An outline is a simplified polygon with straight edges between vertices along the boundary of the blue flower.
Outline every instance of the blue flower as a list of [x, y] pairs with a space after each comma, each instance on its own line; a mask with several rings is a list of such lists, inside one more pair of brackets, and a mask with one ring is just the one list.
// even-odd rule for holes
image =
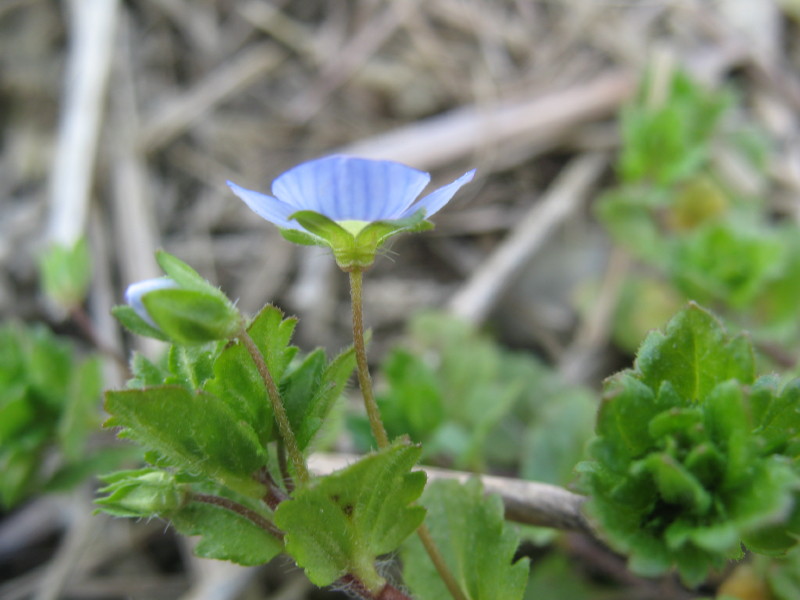
[[141, 281], [129, 285], [125, 293], [125, 300], [128, 305], [132, 307], [138, 316], [155, 329], [160, 329], [152, 318], [144, 304], [143, 299], [144, 295], [153, 291], [180, 287], [175, 281], [168, 277], [160, 277]]
[[279, 176], [272, 184], [272, 196], [245, 189], [229, 181], [228, 185], [255, 213], [279, 227], [285, 238], [298, 243], [330, 246], [340, 266], [345, 269], [364, 268], [373, 263], [376, 250], [390, 237], [405, 231], [419, 231], [433, 227], [426, 219], [444, 207], [461, 187], [472, 180], [476, 170], [469, 171], [451, 183], [435, 190], [418, 201], [418, 197], [430, 180], [429, 174], [395, 162], [335, 155], [300, 164]]

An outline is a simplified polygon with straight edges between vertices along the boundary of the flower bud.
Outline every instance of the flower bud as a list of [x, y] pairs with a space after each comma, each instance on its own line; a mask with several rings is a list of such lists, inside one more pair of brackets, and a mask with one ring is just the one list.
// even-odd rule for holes
[[177, 482], [174, 475], [166, 471], [148, 468], [138, 470], [124, 471], [110, 474], [103, 478], [109, 485], [99, 490], [107, 495], [95, 501], [103, 512], [122, 517], [148, 517], [167, 514], [179, 510], [187, 501], [189, 494], [188, 486]]

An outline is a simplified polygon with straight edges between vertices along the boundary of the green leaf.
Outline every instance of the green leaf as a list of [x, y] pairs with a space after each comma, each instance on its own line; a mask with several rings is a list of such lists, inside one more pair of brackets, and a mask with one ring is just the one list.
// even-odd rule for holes
[[78, 365], [73, 376], [65, 401], [64, 407], [57, 426], [57, 433], [61, 449], [67, 461], [72, 462], [78, 461], [85, 454], [85, 444], [90, 434], [99, 424], [99, 402], [103, 385], [102, 372], [102, 364], [99, 357], [94, 357]]
[[667, 326], [665, 334], [654, 332], [646, 339], [638, 353], [635, 365], [642, 375], [642, 382], [653, 390], [657, 390], [663, 381], [669, 381], [681, 397], [689, 401], [697, 401], [707, 395], [717, 384], [730, 379], [735, 379], [744, 384], [752, 383], [755, 378], [754, 358], [749, 340], [742, 335], [730, 337], [714, 316], [696, 304], [690, 303], [688, 307], [676, 315]]
[[237, 310], [226, 297], [201, 291], [182, 288], [166, 288], [149, 292], [142, 297], [142, 301], [152, 319], [169, 339], [180, 344], [195, 344], [228, 339], [235, 337], [240, 329], [241, 318]]
[[305, 449], [323, 425], [326, 417], [341, 394], [355, 366], [355, 353], [353, 348], [348, 348], [328, 365], [324, 351], [319, 349], [309, 354], [300, 365], [285, 376], [281, 382], [281, 390], [288, 416], [300, 448]]
[[677, 246], [669, 268], [676, 285], [686, 296], [702, 302], [722, 302], [738, 310], [746, 309], [766, 288], [767, 284], [781, 274], [785, 260], [785, 248], [782, 239], [767, 227], [756, 227], [750, 223], [745, 226], [728, 221], [715, 223], [699, 228]]
[[178, 531], [186, 535], [201, 535], [202, 538], [193, 551], [197, 556], [221, 560], [226, 560], [245, 566], [261, 565], [269, 561], [283, 551], [283, 544], [274, 536], [239, 514], [218, 506], [197, 502], [191, 502], [175, 514], [170, 515], [170, 520]]
[[668, 324], [665, 333], [653, 332], [641, 347], [634, 368], [608, 379], [596, 429], [597, 436], [590, 446], [592, 461], [580, 466], [589, 497], [586, 508], [615, 549], [628, 555], [631, 569], [643, 575], [656, 575], [675, 565], [688, 585], [700, 584], [711, 568], [720, 568], [726, 559], [741, 557], [743, 543], [755, 552], [782, 553], [795, 544], [800, 531], [799, 478], [794, 462], [800, 443], [797, 439], [797, 407], [800, 397], [794, 384], [778, 393], [775, 377], [754, 381], [754, 361], [747, 337], [728, 335], [712, 315], [692, 303]]
[[314, 481], [308, 486], [296, 490], [293, 498], [280, 504], [275, 514], [275, 522], [286, 534], [286, 550], [306, 572], [310, 580], [318, 586], [329, 585], [347, 573], [354, 575], [370, 590], [377, 591], [386, 583], [377, 572], [374, 564], [377, 557], [395, 550], [422, 522], [425, 512], [422, 507], [408, 506], [417, 499], [426, 483], [423, 472], [409, 472], [421, 454], [418, 446], [397, 444], [373, 454], [367, 455], [349, 467]]
[[222, 400], [206, 392], [193, 393], [179, 386], [163, 386], [154, 388], [106, 392], [106, 409], [112, 416], [104, 426], [125, 428], [121, 435], [135, 440], [146, 448], [156, 451], [174, 464], [194, 473], [202, 473], [243, 494], [258, 497], [263, 493], [263, 487], [252, 479], [252, 475], [266, 463], [266, 453], [251, 426], [239, 419], [230, 407]]
[[[523, 598], [528, 577], [528, 559], [513, 562], [519, 539], [512, 526], [504, 521], [502, 501], [496, 496], [484, 497], [480, 480], [473, 479], [463, 485], [453, 481], [437, 481], [430, 484], [423, 495], [422, 502], [428, 510], [426, 523], [439, 550], [465, 597], [471, 600], [513, 600]], [[415, 538], [407, 541], [402, 548], [404, 580], [419, 600], [439, 600], [450, 596], [419, 540]]]
[[426, 361], [415, 354], [400, 348], [396, 348], [391, 351], [382, 365], [382, 373], [387, 378], [388, 389], [377, 397], [383, 419], [386, 423], [391, 439], [408, 433], [412, 440], [420, 442], [426, 441], [432, 432], [444, 424], [445, 416], [441, 385], [435, 372]]
[[162, 341], [169, 341], [168, 337], [165, 333], [158, 329], [153, 327], [141, 318], [131, 306], [125, 305], [118, 305], [111, 308], [111, 314], [128, 330], [134, 334], [152, 338]]
[[[225, 347], [213, 365], [214, 377], [205, 382], [204, 389], [224, 400], [239, 419], [251, 426], [256, 433], [262, 447], [275, 438], [273, 431], [273, 414], [264, 383], [250, 355], [242, 343], [237, 341]], [[263, 356], [274, 380], [279, 383], [298, 348], [289, 345], [297, 320], [293, 318], [283, 319], [283, 313], [274, 306], [265, 306], [248, 327], [248, 332]]]
[[180, 288], [203, 293], [215, 296], [221, 300], [227, 300], [227, 297], [217, 288], [212, 285], [187, 264], [176, 257], [162, 250], [156, 251], [156, 260], [167, 276], [176, 282]]
[[40, 258], [41, 283], [46, 295], [66, 309], [70, 309], [80, 306], [85, 298], [91, 281], [91, 259], [86, 238], [80, 238], [71, 248], [60, 244], [51, 246]]

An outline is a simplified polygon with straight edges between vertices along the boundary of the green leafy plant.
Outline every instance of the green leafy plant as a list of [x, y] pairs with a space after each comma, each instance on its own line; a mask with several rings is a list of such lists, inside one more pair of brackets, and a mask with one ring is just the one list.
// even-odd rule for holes
[[671, 320], [664, 333], [652, 332], [640, 348], [634, 369], [624, 371], [607, 380], [589, 461], [582, 466], [585, 488], [591, 498], [587, 509], [615, 548], [630, 556], [631, 569], [643, 574], [656, 575], [675, 565], [687, 583], [698, 584], [712, 567], [721, 567], [725, 559], [742, 557], [743, 545], [755, 552], [782, 553], [794, 545], [800, 522], [800, 476], [795, 466], [798, 450], [798, 383], [779, 388], [775, 377], [756, 378], [753, 354], [749, 340], [743, 335], [729, 335], [710, 313], [692, 304]]
[[99, 404], [102, 382], [99, 357], [80, 358], [71, 344], [53, 334], [43, 326], [25, 326], [13, 323], [0, 325], [0, 473], [0, 505], [10, 507], [41, 491], [63, 489], [79, 482], [96, 471], [110, 468], [120, 457], [120, 453], [109, 448], [89, 448], [88, 441], [99, 421]]
[[[488, 466], [517, 469], [525, 478], [565, 485], [572, 479], [572, 468], [582, 458], [584, 444], [590, 438], [596, 405], [587, 390], [566, 384], [546, 366], [529, 354], [504, 349], [468, 324], [446, 314], [430, 312], [415, 316], [410, 322], [407, 340], [391, 349], [379, 371], [384, 384], [379, 390], [377, 401], [390, 436], [408, 435], [412, 440], [422, 443], [426, 460], [481, 471]], [[352, 428], [363, 445], [368, 443], [366, 421], [354, 415], [351, 419]]]
[[[622, 149], [616, 166], [621, 183], [604, 194], [597, 205], [598, 216], [618, 244], [648, 267], [631, 271], [615, 315], [614, 328], [615, 340], [632, 353], [649, 328], [663, 325], [667, 307], [690, 299], [714, 307], [733, 323], [749, 329], [757, 341], [797, 348], [800, 343], [796, 319], [787, 312], [800, 301], [800, 287], [796, 284], [797, 262], [793, 251], [800, 232], [794, 223], [776, 221], [760, 200], [739, 192], [713, 158], [719, 147], [733, 155], [756, 174], [764, 167], [765, 142], [744, 124], [734, 122], [735, 96], [729, 92], [709, 89], [676, 71], [667, 81], [663, 98], [654, 99], [653, 82], [646, 78], [639, 96], [622, 114]], [[631, 289], [645, 292], [631, 301]], [[662, 291], [656, 294], [645, 293], [658, 288]]]

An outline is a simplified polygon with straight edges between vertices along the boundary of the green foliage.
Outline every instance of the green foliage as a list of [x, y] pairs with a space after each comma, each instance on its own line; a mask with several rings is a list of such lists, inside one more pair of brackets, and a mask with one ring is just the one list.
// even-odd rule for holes
[[226, 560], [245, 566], [252, 566], [266, 563], [283, 551], [283, 544], [278, 538], [257, 526], [250, 520], [223, 507], [194, 501], [188, 504], [176, 513], [170, 516], [171, 521], [178, 531], [186, 535], [199, 535], [203, 537], [194, 549], [195, 554], [200, 557]]
[[108, 468], [120, 457], [113, 452], [106, 455], [88, 450], [86, 442], [99, 420], [98, 408], [102, 382], [99, 359], [92, 357], [80, 360], [71, 346], [42, 327], [26, 327], [12, 323], [0, 326], [0, 473], [0, 506], [11, 507], [34, 493], [51, 488], [71, 485], [99, 468]]
[[172, 513], [184, 506], [188, 499], [188, 486], [177, 482], [174, 474], [163, 470], [151, 468], [122, 471], [105, 475], [101, 478], [107, 485], [98, 491], [107, 495], [95, 501], [103, 511], [114, 516], [139, 518]]
[[105, 408], [112, 416], [106, 423], [106, 427], [122, 427], [121, 436], [133, 439], [149, 450], [153, 450], [173, 465], [189, 472], [202, 472], [212, 479], [242, 493], [257, 496], [262, 492], [262, 486], [251, 479], [253, 473], [266, 464], [266, 451], [260, 444], [252, 427], [238, 419], [236, 413], [224, 400], [204, 392], [193, 393], [180, 386], [160, 386], [150, 388], [107, 392]]
[[641, 333], [647, 326], [662, 325], [665, 306], [651, 295], [642, 299], [631, 296], [631, 290], [666, 288], [665, 297], [675, 296], [715, 306], [734, 323], [749, 329], [757, 340], [788, 345], [794, 349], [800, 347], [800, 335], [795, 308], [800, 302], [800, 261], [796, 257], [800, 231], [795, 223], [778, 223], [758, 199], [744, 196], [711, 158], [717, 148], [723, 147], [757, 174], [764, 171], [765, 142], [745, 125], [732, 126], [733, 94], [705, 89], [679, 72], [668, 81], [663, 98], [654, 100], [656, 84], [648, 79], [637, 99], [624, 113], [622, 126], [623, 148], [617, 164], [621, 184], [605, 193], [598, 204], [598, 216], [619, 245], [653, 269], [643, 277], [639, 272], [631, 276], [615, 313], [614, 333], [617, 343], [630, 351], [642, 340]]
[[286, 532], [286, 550], [306, 572], [312, 582], [320, 586], [329, 585], [347, 573], [355, 575], [372, 591], [378, 591], [385, 582], [375, 569], [375, 561], [378, 556], [392, 551], [419, 526], [426, 514], [423, 508], [409, 505], [417, 499], [425, 486], [425, 473], [409, 472], [420, 456], [420, 447], [400, 443], [367, 456], [350, 466], [297, 491], [291, 499], [280, 504], [275, 515], [276, 524]]
[[616, 374], [606, 382], [594, 440], [589, 451], [593, 460], [583, 465], [585, 487], [591, 499], [587, 508], [613, 546], [630, 557], [630, 568], [646, 576], [661, 573], [674, 564], [687, 582], [695, 584], [703, 580], [711, 567], [720, 567], [726, 558], [740, 557], [742, 543], [755, 552], [780, 553], [793, 546], [800, 529], [800, 509], [797, 505], [800, 477], [794, 466], [800, 447], [797, 438], [799, 392], [796, 383], [779, 391], [774, 378], [756, 379], [752, 350], [746, 336], [729, 336], [711, 314], [692, 304], [671, 320], [664, 333], [652, 332], [640, 348], [634, 369]]
[[420, 314], [412, 320], [408, 342], [391, 350], [381, 367], [381, 374], [387, 385], [378, 393], [378, 403], [390, 437], [409, 435], [412, 440], [423, 443], [425, 460], [441, 460], [458, 468], [483, 469], [489, 464], [521, 469], [523, 476], [563, 485], [571, 479], [572, 469], [582, 456], [584, 444], [591, 434], [595, 405], [587, 391], [565, 384], [549, 369], [529, 355], [507, 351], [465, 323], [444, 314]]
[[636, 103], [626, 108], [622, 114], [623, 149], [619, 160], [620, 174], [624, 182], [649, 180], [662, 185], [671, 184], [702, 168], [709, 157], [707, 141], [713, 134], [722, 115], [732, 102], [730, 96], [705, 89], [693, 81], [685, 74], [678, 72], [673, 74], [669, 84], [666, 98], [653, 100], [646, 97], [654, 85], [654, 81], [646, 81]]
[[355, 268], [365, 269], [372, 265], [379, 249], [389, 238], [404, 232], [419, 232], [434, 228], [432, 224], [424, 219], [424, 211], [420, 210], [409, 218], [371, 222], [353, 221], [345, 221], [337, 222], [319, 213], [307, 209], [292, 213], [291, 218], [300, 223], [306, 232], [283, 229], [281, 231], [286, 239], [299, 244], [327, 246], [333, 251], [334, 257], [340, 268], [347, 270]]
[[80, 306], [85, 298], [91, 281], [91, 258], [86, 240], [82, 238], [71, 247], [57, 244], [52, 246], [41, 256], [39, 264], [40, 268], [41, 286], [47, 296], [65, 309], [71, 309]]
[[[479, 480], [474, 479], [463, 485], [454, 481], [435, 481], [427, 487], [421, 500], [428, 511], [426, 523], [437, 546], [465, 597], [470, 600], [513, 600], [523, 598], [528, 576], [528, 559], [513, 562], [519, 539], [513, 528], [504, 521], [502, 501], [496, 496], [485, 497]], [[438, 600], [450, 596], [419, 539], [411, 538], [401, 547], [405, 580], [419, 600]]]
[[[201, 556], [234, 561], [245, 565], [262, 564], [284, 549], [278, 528], [268, 526], [273, 516], [267, 500], [287, 494], [273, 482], [284, 480], [269, 446], [277, 437], [265, 384], [245, 346], [238, 340], [227, 343], [217, 341], [203, 344], [171, 346], [161, 362], [153, 362], [137, 354], [132, 363], [133, 376], [126, 390], [106, 392], [106, 408], [111, 417], [105, 425], [121, 428], [120, 436], [132, 439], [145, 449], [147, 459], [154, 467], [108, 475], [98, 503], [99, 509], [117, 516], [166, 518], [183, 534], [204, 536], [195, 551]], [[355, 359], [351, 348], [329, 362], [321, 349], [298, 360], [296, 347], [289, 345], [297, 319], [284, 319], [280, 309], [267, 305], [246, 328], [279, 387], [301, 447], [307, 447], [318, 432], [353, 371]], [[193, 274], [178, 272], [191, 286]]]
[[[184, 345], [201, 344], [212, 341], [231, 339], [238, 334], [242, 325], [242, 318], [233, 303], [217, 288], [213, 286], [184, 262], [165, 252], [159, 250], [155, 257], [167, 276], [176, 285], [151, 290], [141, 296], [141, 303], [147, 314], [142, 316], [131, 306], [116, 306], [111, 312], [132, 333]], [[155, 323], [155, 327], [145, 319], [146, 315]]]

